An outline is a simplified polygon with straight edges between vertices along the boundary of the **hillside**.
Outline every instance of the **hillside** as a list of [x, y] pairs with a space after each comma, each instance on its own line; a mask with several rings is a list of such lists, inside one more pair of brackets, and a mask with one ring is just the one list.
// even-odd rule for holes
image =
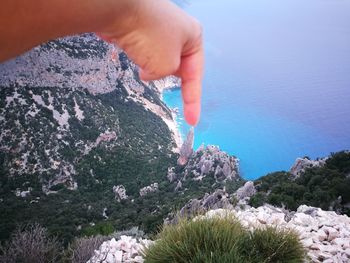
[[[169, 212], [183, 205], [191, 198], [227, 185], [234, 190], [240, 185], [237, 159], [222, 152], [216, 147], [200, 149], [184, 168], [177, 165], [179, 142], [171, 112], [161, 100], [160, 96], [163, 89], [178, 85], [178, 81], [173, 78], [147, 83], [139, 80], [136, 67], [121, 50], [100, 40], [92, 34], [55, 40], [40, 46], [17, 58], [0, 65], [0, 124], [2, 128], [0, 136], [0, 214], [5, 215], [0, 218], [0, 240], [4, 242], [18, 225], [37, 221], [66, 243], [79, 235], [107, 234], [136, 226], [148, 233], [154, 232]], [[169, 180], [171, 174], [176, 176]]]
[[259, 179], [254, 182], [258, 193], [250, 200], [250, 204], [256, 207], [261, 205], [267, 203], [277, 206], [282, 206], [290, 210], [296, 210], [299, 206], [303, 204], [323, 208], [321, 209], [335, 211], [339, 214], [346, 214], [350, 217], [350, 153], [345, 151], [332, 154], [327, 158], [316, 161], [309, 160], [308, 158], [298, 159], [290, 172], [278, 172], [267, 175]]

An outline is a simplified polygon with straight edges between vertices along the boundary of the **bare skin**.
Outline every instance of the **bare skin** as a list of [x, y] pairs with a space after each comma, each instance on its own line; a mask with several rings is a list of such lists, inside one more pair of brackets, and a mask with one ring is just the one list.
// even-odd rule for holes
[[140, 77], [144, 80], [154, 80], [170, 75], [179, 76], [182, 80], [182, 91], [185, 119], [191, 125], [196, 125], [199, 119], [200, 110], [201, 85], [203, 70], [203, 52], [201, 28], [198, 22], [168, 0], [34, 0], [2, 0], [0, 11], [0, 62], [9, 59], [26, 51], [43, 42], [63, 36], [88, 32], [95, 32], [104, 39], [118, 45], [127, 52], [129, 57], [140, 66]]

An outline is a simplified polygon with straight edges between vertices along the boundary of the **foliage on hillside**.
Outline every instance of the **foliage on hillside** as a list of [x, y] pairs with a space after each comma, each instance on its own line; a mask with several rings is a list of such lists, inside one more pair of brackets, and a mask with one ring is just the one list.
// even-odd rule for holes
[[[160, 117], [132, 100], [125, 100], [126, 92], [122, 84], [117, 82], [117, 89], [112, 92], [95, 96], [78, 89], [60, 89], [40, 87], [4, 87], [0, 89], [2, 135], [0, 154], [0, 214], [5, 215], [0, 218], [0, 241], [6, 240], [18, 225], [37, 222], [47, 228], [50, 233], [56, 235], [66, 244], [77, 236], [102, 234], [106, 235], [116, 230], [122, 230], [137, 226], [149, 233], [155, 232], [168, 213], [181, 207], [190, 199], [226, 186], [230, 189], [235, 189], [236, 182], [216, 182], [213, 171], [201, 181], [185, 180], [181, 191], [175, 192], [176, 182], [170, 183], [167, 178], [168, 167], [176, 166], [177, 155], [172, 152], [174, 146], [169, 129]], [[114, 185], [124, 185], [129, 198], [118, 203], [113, 192]], [[159, 183], [159, 191], [140, 197], [139, 189], [155, 182]], [[54, 115], [53, 110], [62, 115], [67, 111], [68, 122], [62, 127]], [[115, 133], [110, 140], [97, 142], [106, 131], [110, 134]], [[79, 119], [76, 113], [76, 103], [83, 113], [84, 119]], [[16, 196], [17, 191], [25, 191], [32, 188], [25, 197]], [[184, 168], [176, 167], [176, 172], [181, 173]], [[149, 88], [146, 93], [156, 97]], [[11, 103], [7, 103], [10, 97], [14, 97]], [[102, 215], [106, 207], [106, 216]]]
[[332, 154], [323, 167], [316, 167], [308, 169], [299, 177], [293, 180], [291, 176], [288, 172], [276, 172], [263, 177], [255, 181], [258, 192], [250, 201], [251, 205], [257, 207], [265, 203], [280, 206], [284, 205], [288, 209], [295, 210], [302, 204], [319, 207], [325, 210], [334, 210], [340, 213], [346, 214], [350, 216], [350, 152], [340, 152]]
[[[133, 102], [125, 103], [120, 101], [117, 92], [95, 98], [82, 92], [75, 92], [70, 96], [67, 92], [59, 91], [67, 96], [64, 99], [71, 117], [69, 121], [70, 126], [63, 136], [61, 140], [52, 138], [60, 131], [58, 126], [49, 111], [48, 119], [39, 115], [29, 121], [25, 121], [20, 125], [16, 125], [16, 120], [25, 115], [25, 107], [16, 109], [17, 115], [12, 118], [6, 115], [12, 111], [7, 110], [4, 114], [5, 119], [9, 120], [3, 128], [9, 129], [11, 134], [19, 138], [26, 136], [35, 148], [33, 152], [30, 145], [21, 144], [13, 139], [7, 141], [22, 146], [23, 151], [29, 151], [34, 158], [27, 162], [32, 165], [48, 162], [50, 158], [54, 158], [58, 161], [74, 164], [76, 172], [72, 176], [78, 185], [78, 190], [69, 190], [59, 184], [49, 189], [58, 193], [46, 195], [42, 191], [42, 185], [60, 173], [60, 167], [55, 170], [42, 169], [31, 174], [24, 171], [11, 177], [9, 171], [14, 159], [22, 154], [22, 151], [8, 153], [5, 149], [0, 154], [1, 169], [0, 198], [0, 213], [7, 216], [1, 218], [0, 237], [5, 239], [17, 224], [28, 222], [39, 222], [48, 227], [50, 231], [60, 234], [68, 240], [78, 233], [77, 227], [81, 225], [88, 227], [90, 223], [101, 221], [105, 224], [112, 224], [114, 228], [122, 229], [137, 225], [143, 226], [147, 230], [153, 220], [161, 218], [164, 212], [159, 215], [156, 211], [158, 202], [154, 200], [143, 208], [144, 201], [138, 199], [138, 189], [156, 181], [165, 181], [168, 165], [174, 163], [176, 159], [171, 150], [173, 146], [168, 128], [159, 117]], [[117, 132], [117, 138], [111, 142], [103, 142], [86, 153], [82, 147], [95, 140], [108, 127]], [[116, 201], [112, 190], [113, 185], [124, 184], [131, 199], [121, 204]], [[86, 118], [82, 121], [77, 121], [72, 110], [73, 106], [68, 106], [74, 96], [81, 101], [81, 106]], [[33, 189], [26, 197], [14, 196], [17, 188], [25, 190], [29, 187]], [[105, 221], [101, 214], [105, 206], [111, 222]], [[42, 88], [34, 92], [44, 94], [48, 91]], [[52, 153], [48, 156], [44, 153], [47, 149]], [[22, 90], [28, 93], [32, 88]], [[131, 198], [136, 198], [132, 204]], [[162, 191], [167, 186], [162, 186]], [[3, 88], [2, 93], [7, 91]]]

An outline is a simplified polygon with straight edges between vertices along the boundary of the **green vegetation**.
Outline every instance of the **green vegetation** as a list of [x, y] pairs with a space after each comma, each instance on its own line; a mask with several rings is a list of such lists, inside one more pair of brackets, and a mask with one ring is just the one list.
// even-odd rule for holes
[[[37, 223], [45, 228], [44, 239], [50, 243], [49, 237], [54, 236], [66, 247], [79, 237], [107, 235], [115, 231], [137, 227], [152, 237], [169, 213], [179, 209], [192, 198], [200, 198], [206, 193], [225, 187], [231, 194], [244, 182], [239, 181], [216, 182], [213, 171], [201, 181], [193, 181], [190, 176], [182, 184], [182, 190], [174, 192], [177, 182], [170, 183], [167, 178], [168, 168], [176, 166], [177, 155], [172, 152], [174, 146], [169, 129], [161, 118], [130, 98], [127, 89], [123, 86], [124, 78], [115, 83], [116, 90], [107, 94], [93, 95], [82, 89], [70, 87], [70, 83], [66, 82], [64, 88], [46, 87], [23, 87], [16, 84], [10, 87], [0, 87], [0, 123], [1, 129], [0, 152], [0, 215], [0, 244], [4, 243], [17, 233], [18, 226]], [[346, 205], [350, 203], [349, 178], [350, 168], [349, 153], [340, 153], [332, 156], [323, 168], [310, 169], [297, 180], [292, 181], [288, 173], [271, 174], [257, 181], [259, 193], [250, 200], [255, 205], [265, 202], [279, 205], [284, 204], [292, 210], [302, 203], [328, 208], [329, 206], [350, 213]], [[249, 235], [235, 222], [226, 228], [242, 238], [233, 239], [223, 232], [224, 240], [218, 244], [206, 243], [216, 249], [213, 253], [196, 254], [193, 262], [244, 262], [240, 259], [256, 262], [260, 256], [274, 257], [271, 251], [276, 250], [287, 255], [287, 251], [278, 249], [273, 241], [266, 244], [257, 242], [271, 237], [282, 244], [281, 233], [273, 230]], [[80, 61], [93, 58], [105, 59], [109, 49], [101, 40], [71, 38], [70, 40], [54, 40], [41, 47], [39, 52], [61, 53]], [[136, 69], [133, 80], [143, 87], [143, 93], [138, 95], [158, 105], [167, 114], [171, 114], [154, 90], [139, 81]], [[70, 70], [56, 63], [47, 66], [46, 71], [69, 77], [88, 73], [84, 67]], [[118, 203], [112, 190], [115, 185], [124, 185], [129, 198]], [[139, 189], [156, 182], [160, 190], [140, 198]], [[121, 71], [134, 69], [125, 53], [119, 53]], [[114, 134], [115, 138], [102, 140], [101, 134]], [[244, 251], [252, 242], [256, 245], [253, 251]], [[76, 104], [83, 113], [83, 119], [77, 115]], [[82, 240], [95, 248], [98, 242]], [[180, 175], [185, 168], [175, 167], [175, 172]], [[27, 195], [18, 196], [18, 192], [30, 190]], [[225, 241], [229, 241], [236, 246], [231, 249]], [[75, 182], [79, 187], [75, 190], [70, 190]], [[90, 72], [92, 78], [98, 68]], [[81, 251], [85, 260], [89, 255]], [[47, 194], [47, 190], [56, 192]], [[21, 77], [30, 76], [23, 73]]]
[[273, 262], [290, 263], [304, 262], [305, 252], [296, 234], [292, 232], [269, 228], [252, 232], [244, 229], [236, 219], [228, 215], [224, 217], [216, 217], [208, 219], [191, 220], [183, 219], [176, 225], [168, 225], [164, 227], [157, 237], [156, 243], [144, 251], [145, 257], [145, 263], [161, 263], [165, 262], [174, 263], [253, 263]]
[[[126, 91], [119, 82], [118, 89], [111, 93], [95, 96], [80, 90], [63, 90], [52, 88], [16, 88], [17, 92], [28, 104], [3, 106], [2, 116], [7, 120], [1, 123], [4, 130], [10, 130], [8, 137], [1, 142], [4, 150], [7, 146], [18, 151], [0, 150], [0, 214], [7, 216], [0, 217], [0, 242], [7, 240], [18, 225], [36, 222], [47, 228], [49, 233], [57, 237], [67, 246], [75, 237], [88, 236], [100, 234], [106, 235], [114, 231], [126, 230], [136, 226], [150, 235], [154, 234], [170, 212], [179, 209], [192, 198], [200, 198], [206, 193], [225, 186], [232, 191], [238, 187], [240, 182], [216, 183], [213, 175], [209, 175], [200, 182], [196, 182], [190, 179], [183, 183], [184, 191], [175, 192], [176, 182], [170, 183], [166, 177], [168, 168], [176, 165], [177, 155], [172, 152], [173, 144], [169, 130], [161, 118], [132, 101], [125, 101]], [[69, 115], [69, 130], [61, 132], [58, 124], [54, 118], [51, 111], [37, 104], [39, 110], [35, 118], [25, 118], [22, 125], [16, 124], [16, 120], [25, 115], [34, 103], [30, 92], [40, 96], [49, 105], [49, 94], [52, 99], [52, 104], [57, 111], [63, 112], [63, 104]], [[49, 189], [58, 193], [46, 195], [41, 188], [61, 173], [65, 163], [74, 165], [75, 173], [72, 177], [78, 184], [78, 190], [68, 190], [65, 183], [52, 184]], [[21, 160], [25, 152], [30, 152], [27, 162], [27, 167], [34, 167], [40, 163], [45, 171], [10, 175], [10, 170], [14, 165], [13, 160]], [[108, 130], [116, 132], [117, 139], [107, 142], [102, 142], [87, 154], [83, 154], [86, 145], [93, 144], [101, 133]], [[120, 202], [116, 200], [112, 189], [114, 185], [124, 185], [129, 198]], [[139, 189], [156, 182], [159, 184], [159, 191], [140, 198]], [[2, 88], [0, 94], [0, 104], [6, 105], [6, 97], [12, 95], [13, 88]], [[75, 117], [74, 98], [84, 113], [84, 119], [80, 121]], [[33, 190], [25, 197], [15, 196], [16, 188], [26, 191], [30, 186]], [[57, 169], [52, 169], [50, 159], [62, 162], [62, 166]], [[24, 135], [30, 145], [21, 144]], [[105, 207], [108, 220], [102, 214]], [[63, 139], [56, 139], [59, 132]], [[177, 172], [181, 172], [183, 168], [178, 167]], [[45, 150], [50, 150], [48, 156]], [[151, 90], [147, 90], [151, 97]]]
[[258, 192], [250, 201], [250, 204], [256, 207], [266, 203], [278, 206], [284, 206], [288, 209], [295, 210], [302, 204], [319, 207], [325, 210], [334, 210], [340, 213], [346, 214], [350, 216], [350, 210], [348, 206], [350, 202], [350, 152], [340, 152], [332, 154], [323, 167], [316, 167], [308, 169], [298, 178], [292, 181], [292, 176], [286, 172], [279, 172], [270, 174], [255, 181]]

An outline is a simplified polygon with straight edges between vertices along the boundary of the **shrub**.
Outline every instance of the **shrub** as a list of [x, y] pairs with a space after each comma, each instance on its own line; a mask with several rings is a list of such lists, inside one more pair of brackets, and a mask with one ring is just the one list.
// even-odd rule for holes
[[228, 217], [226, 218], [217, 218], [193, 221], [185, 219], [181, 219], [177, 225], [166, 225], [158, 236], [159, 240], [155, 244], [145, 251], [145, 263], [170, 262], [218, 262], [242, 262], [238, 256], [236, 245], [237, 241], [235, 237], [242, 235], [244, 231], [241, 225], [234, 219]]
[[98, 249], [103, 242], [107, 240], [107, 237], [100, 236], [97, 236], [93, 237], [84, 237], [76, 239], [68, 248], [65, 255], [65, 260], [66, 262], [77, 263], [85, 263], [94, 255], [94, 251]]
[[60, 257], [61, 245], [56, 238], [49, 237], [47, 230], [38, 224], [27, 225], [27, 226], [23, 228], [19, 228], [15, 231], [10, 240], [2, 250], [2, 254], [0, 257], [0, 262], [13, 263], [17, 262], [26, 263], [45, 263], [58, 262]]
[[114, 227], [111, 222], [100, 222], [93, 226], [90, 226], [83, 230], [83, 233], [84, 235], [90, 237], [88, 236], [104, 235], [106, 236], [111, 234], [115, 231]]
[[294, 263], [303, 262], [306, 256], [304, 248], [300, 242], [297, 234], [291, 231], [287, 230], [279, 230], [273, 227], [268, 227], [264, 229], [257, 229], [253, 232], [251, 232], [242, 239], [240, 241], [240, 251], [244, 254], [248, 261], [248, 262], [261, 263], [277, 262], [282, 263]]
[[157, 236], [158, 240], [148, 248], [144, 252], [145, 263], [159, 263], [164, 262], [175, 263], [233, 263], [237, 262], [244, 263], [281, 262], [292, 263], [303, 262], [305, 252], [297, 237], [294, 233], [268, 228], [264, 230], [257, 230], [252, 233], [242, 227], [240, 223], [235, 219], [229, 216], [221, 218], [201, 219], [196, 221], [183, 219], [176, 225], [170, 225], [164, 226], [162, 230]]

